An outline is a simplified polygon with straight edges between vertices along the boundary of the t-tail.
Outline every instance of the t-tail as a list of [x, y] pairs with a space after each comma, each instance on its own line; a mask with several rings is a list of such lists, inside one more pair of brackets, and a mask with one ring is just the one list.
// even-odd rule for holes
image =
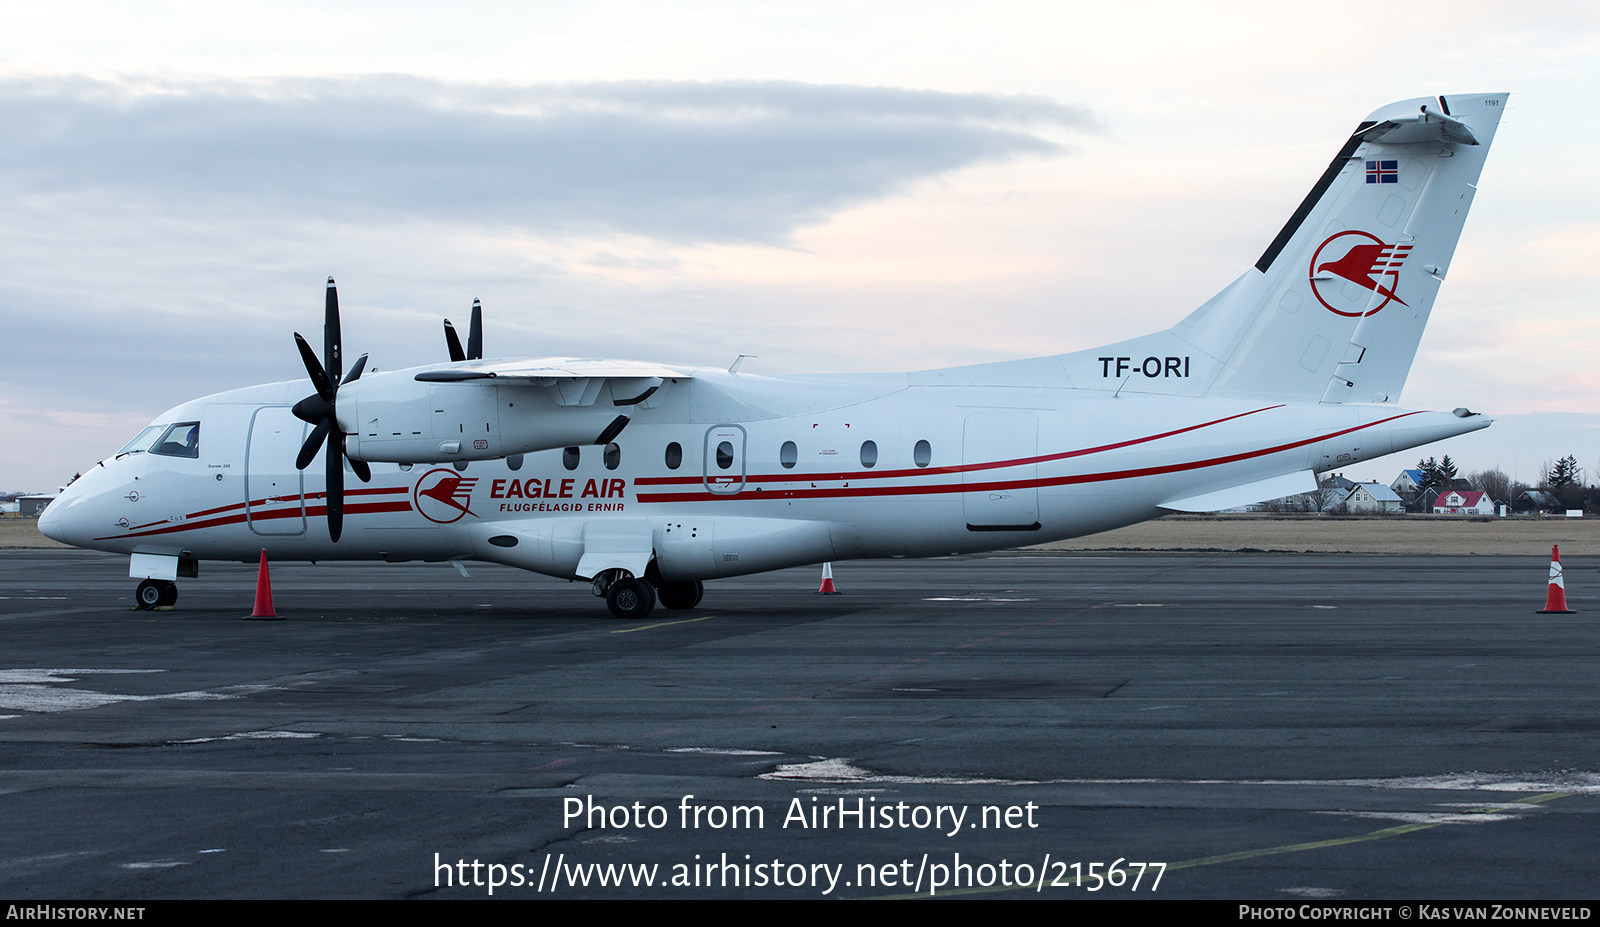
[[[1336, 403], [1397, 403], [1441, 283], [1446, 276], [1508, 95], [1501, 93], [1418, 98], [1381, 107], [1357, 126], [1299, 206], [1251, 269], [1169, 331], [1100, 349], [1099, 387], [1111, 378], [1130, 391]], [[1167, 357], [1183, 359], [1183, 378], [1165, 376]], [[1138, 364], [1148, 356], [1162, 358], [1156, 378]]]

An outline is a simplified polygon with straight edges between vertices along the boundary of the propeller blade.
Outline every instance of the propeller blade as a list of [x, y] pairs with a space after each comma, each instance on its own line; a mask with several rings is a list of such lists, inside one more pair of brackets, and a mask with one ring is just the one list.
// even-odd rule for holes
[[326, 466], [326, 505], [329, 534], [332, 541], [337, 542], [342, 534], [343, 504], [344, 490], [343, 483], [342, 448], [338, 447], [335, 442], [330, 442], [325, 456]]
[[296, 331], [295, 339], [305, 365], [306, 369], [318, 396], [327, 402], [332, 402], [334, 397], [334, 389], [322, 364], [316, 357], [306, 340]]
[[335, 378], [335, 387], [342, 367], [341, 354], [341, 337], [338, 298], [334, 279], [330, 276], [327, 284], [325, 304], [324, 350], [323, 365], [329, 376]]
[[445, 336], [451, 362], [459, 362], [467, 359], [453, 324], [446, 318], [444, 324]]
[[[296, 417], [315, 426], [297, 455], [296, 468], [305, 470], [325, 444], [326, 506], [329, 534], [332, 541], [337, 542], [342, 533], [344, 486], [345, 436], [337, 424], [336, 400], [340, 383], [359, 380], [369, 357], [362, 353], [341, 381], [341, 334], [337, 292], [334, 279], [329, 276], [326, 289], [323, 357], [320, 361], [304, 338], [295, 332], [296, 343], [316, 393], [297, 402], [291, 410]], [[371, 480], [371, 469], [365, 462], [351, 459], [350, 467], [364, 483]]]
[[467, 347], [467, 360], [480, 360], [483, 356], [483, 336], [482, 313], [480, 301], [475, 298], [472, 306]]
[[302, 446], [296, 460], [296, 468], [300, 470], [306, 469], [314, 459], [317, 453], [321, 448], [331, 428], [332, 422], [331, 417], [324, 417], [317, 424]]

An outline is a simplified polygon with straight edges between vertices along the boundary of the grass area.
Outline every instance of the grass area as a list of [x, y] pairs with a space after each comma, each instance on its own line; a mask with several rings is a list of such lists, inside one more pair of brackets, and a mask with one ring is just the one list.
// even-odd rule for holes
[[1249, 550], [1401, 554], [1480, 555], [1548, 555], [1552, 545], [1560, 545], [1563, 555], [1600, 555], [1600, 518], [1517, 516], [1503, 518], [1431, 515], [1376, 516], [1170, 515], [1160, 519], [1096, 535], [1039, 545], [1037, 550]]
[[46, 537], [38, 531], [36, 518], [12, 515], [0, 517], [0, 549], [39, 548], [63, 548], [68, 547]]

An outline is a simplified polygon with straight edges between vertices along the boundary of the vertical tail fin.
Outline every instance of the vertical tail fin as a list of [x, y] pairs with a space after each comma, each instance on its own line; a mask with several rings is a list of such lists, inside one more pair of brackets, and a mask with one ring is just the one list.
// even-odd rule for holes
[[1397, 402], [1439, 287], [1445, 277], [1508, 95], [1503, 93], [1413, 99], [1383, 107], [1363, 121], [1252, 269], [1170, 331], [1217, 363], [1206, 393], [1213, 395], [1245, 395], [1327, 402]]

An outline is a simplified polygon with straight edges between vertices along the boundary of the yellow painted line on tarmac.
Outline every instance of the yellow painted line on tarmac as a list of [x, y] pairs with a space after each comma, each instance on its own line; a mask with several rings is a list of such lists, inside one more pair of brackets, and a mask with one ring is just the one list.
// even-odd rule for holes
[[[1256, 858], [1346, 845], [1382, 839], [1444, 826], [1446, 822], [1433, 822], [1402, 825], [1353, 836], [1216, 855], [1167, 864], [1163, 877], [1168, 873], [1180, 870]], [[942, 891], [936, 897], [925, 894], [906, 894], [877, 897], [898, 900], [953, 896], [964, 896], [1023, 891], [1036, 892], [1040, 890], [1038, 881], [1024, 885], [980, 887]], [[1536, 804], [1572, 796], [1578, 793], [1550, 792], [1517, 800], [1513, 803]], [[1502, 809], [1486, 808], [1469, 809], [1466, 813], [1494, 813]], [[1080, 885], [1089, 879], [1081, 878], [1072, 884]]]
[[680, 624], [698, 622], [708, 620], [713, 616], [704, 616], [699, 618], [685, 619], [616, 630], [609, 632], [614, 634], [629, 633]]

